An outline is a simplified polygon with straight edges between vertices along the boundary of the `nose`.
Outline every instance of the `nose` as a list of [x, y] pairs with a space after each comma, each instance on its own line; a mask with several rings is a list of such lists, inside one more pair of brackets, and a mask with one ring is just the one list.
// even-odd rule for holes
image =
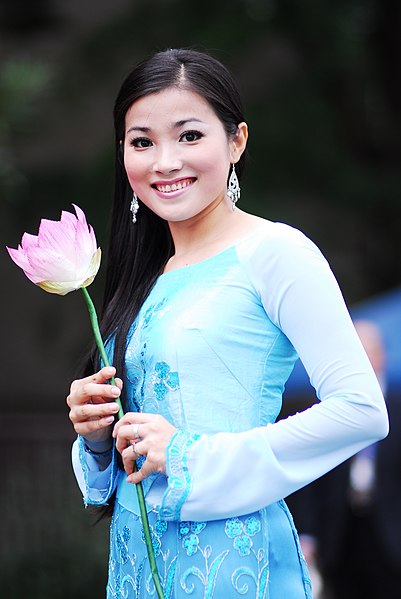
[[170, 144], [164, 144], [158, 146], [155, 156], [155, 160], [153, 166], [154, 172], [166, 174], [182, 169], [182, 161], [176, 148], [171, 146]]

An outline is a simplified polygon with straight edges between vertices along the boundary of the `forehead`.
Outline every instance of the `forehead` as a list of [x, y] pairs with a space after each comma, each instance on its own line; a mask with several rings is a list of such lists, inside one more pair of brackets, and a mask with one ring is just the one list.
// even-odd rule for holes
[[220, 121], [209, 103], [198, 93], [188, 90], [173, 87], [159, 92], [150, 94], [139, 99], [131, 105], [126, 115], [126, 129], [131, 126], [152, 127], [162, 126], [166, 125], [169, 126], [180, 121], [192, 119], [198, 119], [207, 124], [220, 123]]

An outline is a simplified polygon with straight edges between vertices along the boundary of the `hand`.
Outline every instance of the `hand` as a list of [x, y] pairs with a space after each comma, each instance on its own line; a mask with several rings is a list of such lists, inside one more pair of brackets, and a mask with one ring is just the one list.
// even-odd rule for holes
[[317, 541], [313, 536], [309, 535], [301, 534], [299, 537], [300, 542], [302, 551], [306, 562], [309, 567], [315, 564], [317, 555]]
[[[113, 435], [116, 439], [116, 447], [122, 456], [124, 468], [128, 475], [127, 482], [136, 483], [140, 482], [154, 472], [166, 473], [166, 449], [177, 429], [169, 423], [166, 419], [159, 415], [144, 413], [128, 413], [114, 426]], [[145, 461], [139, 471], [134, 472], [134, 464], [140, 455], [146, 456]]]
[[123, 382], [119, 379], [115, 379], [117, 387], [106, 383], [111, 377], [115, 375], [115, 369], [112, 367], [105, 367], [95, 374], [85, 378], [73, 381], [71, 385], [70, 392], [66, 400], [70, 410], [69, 416], [76, 433], [91, 441], [103, 441], [111, 437], [112, 426], [116, 415], [119, 409], [117, 404], [114, 400], [119, 397]]

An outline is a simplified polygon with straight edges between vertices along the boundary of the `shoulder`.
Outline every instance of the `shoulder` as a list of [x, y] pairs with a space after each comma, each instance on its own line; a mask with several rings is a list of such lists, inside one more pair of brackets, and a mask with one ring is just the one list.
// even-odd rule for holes
[[263, 262], [276, 261], [285, 261], [287, 257], [292, 263], [295, 258], [297, 262], [314, 258], [323, 259], [322, 253], [313, 241], [306, 236], [302, 231], [290, 225], [283, 223], [261, 219], [258, 227], [251, 236], [239, 243], [237, 248], [239, 256], [241, 260], [263, 260]]
[[[264, 221], [260, 229], [249, 239], [237, 248], [238, 259], [249, 280], [263, 304], [272, 321], [276, 324], [280, 324], [280, 310], [285, 301], [288, 306], [289, 297], [292, 309], [297, 310], [300, 298], [305, 296], [306, 291], [312, 296], [318, 296], [326, 301], [329, 294], [338, 294], [338, 284], [327, 261], [317, 246], [301, 231], [287, 224], [276, 222]], [[305, 302], [311, 301], [309, 295]]]

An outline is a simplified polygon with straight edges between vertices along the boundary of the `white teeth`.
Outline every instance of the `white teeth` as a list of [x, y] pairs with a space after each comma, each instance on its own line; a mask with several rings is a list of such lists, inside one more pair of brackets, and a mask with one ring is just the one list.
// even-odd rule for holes
[[180, 190], [192, 184], [192, 180], [185, 180], [178, 182], [171, 185], [157, 185], [157, 189], [161, 192], [164, 193], [168, 193], [168, 192]]

